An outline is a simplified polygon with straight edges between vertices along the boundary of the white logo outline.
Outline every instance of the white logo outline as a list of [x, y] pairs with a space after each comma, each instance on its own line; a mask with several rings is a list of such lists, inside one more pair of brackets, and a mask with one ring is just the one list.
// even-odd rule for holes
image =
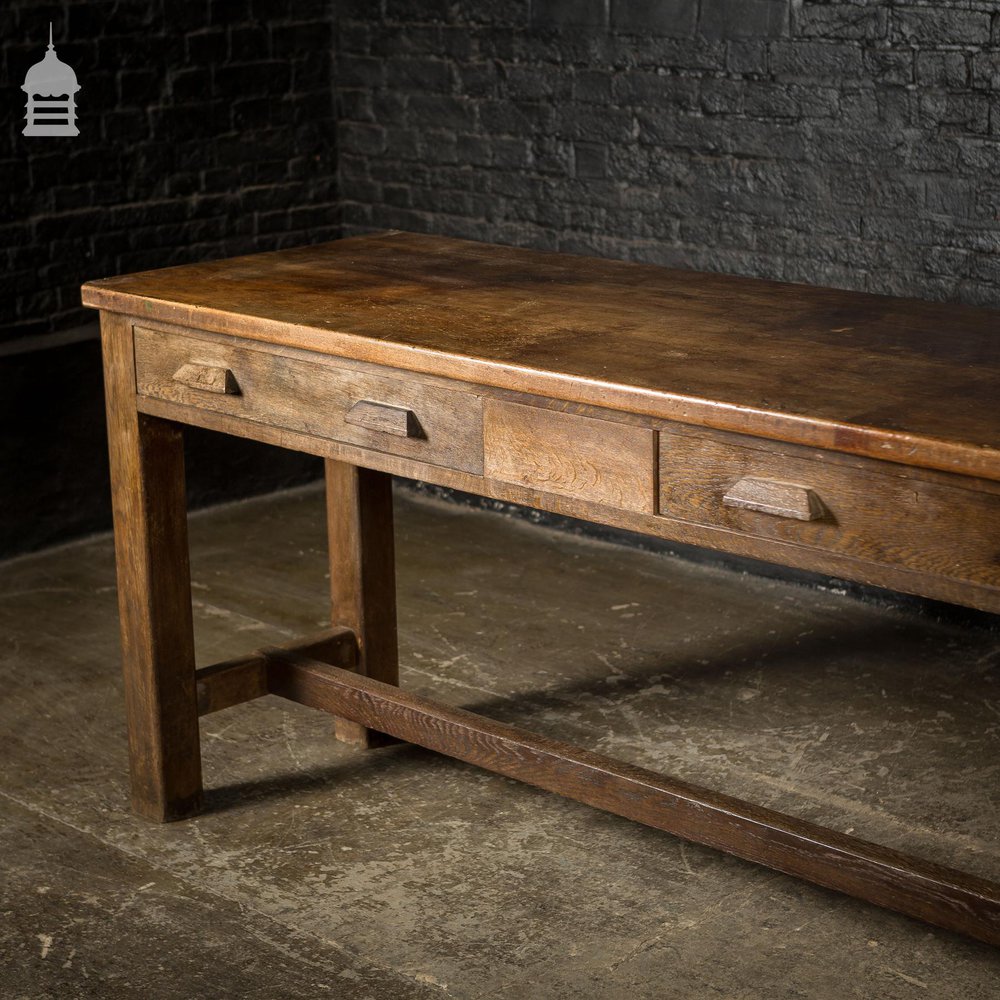
[[82, 89], [72, 68], [57, 57], [52, 39], [52, 25], [50, 21], [49, 26], [49, 41], [44, 58], [28, 69], [22, 89], [27, 95], [26, 117], [27, 123], [21, 134], [29, 136], [75, 136], [80, 134], [76, 122], [75, 94]]

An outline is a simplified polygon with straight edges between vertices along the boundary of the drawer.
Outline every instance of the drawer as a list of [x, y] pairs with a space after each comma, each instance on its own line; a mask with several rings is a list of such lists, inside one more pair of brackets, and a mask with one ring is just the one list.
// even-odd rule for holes
[[653, 513], [655, 504], [655, 432], [650, 428], [501, 400], [486, 400], [484, 412], [484, 473], [487, 478], [636, 513]]
[[402, 374], [389, 369], [300, 352], [292, 356], [225, 340], [137, 327], [134, 331], [137, 394], [173, 402], [475, 474], [482, 473], [482, 401], [478, 395], [429, 376]]
[[790, 542], [875, 563], [888, 564], [939, 577], [1000, 587], [1000, 492], [996, 485], [945, 474], [924, 474], [896, 464], [789, 448], [774, 442], [706, 432], [663, 432], [659, 440], [659, 502], [661, 515], [774, 541]]

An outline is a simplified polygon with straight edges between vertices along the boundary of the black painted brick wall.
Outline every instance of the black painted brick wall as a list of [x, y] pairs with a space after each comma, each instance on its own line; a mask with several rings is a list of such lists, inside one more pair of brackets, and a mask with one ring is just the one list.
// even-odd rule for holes
[[341, 192], [346, 232], [391, 227], [934, 299], [1000, 305], [1000, 6], [993, 0], [851, 2], [800, 0], [537, 0], [357, 0], [344, 4], [334, 69], [338, 93]]
[[[331, 239], [339, 235], [334, 104], [330, 90], [335, 8], [330, 0], [70, 0], [59, 3], [2, 0], [0, 12], [0, 348], [0, 558], [109, 527], [110, 511], [99, 347], [93, 340], [53, 348], [50, 333], [97, 319], [80, 305], [79, 285], [88, 278]], [[262, 492], [316, 478], [322, 469], [315, 458], [192, 429], [186, 434], [189, 502], [195, 506]], [[24, 137], [24, 72], [44, 54], [51, 19], [58, 56], [76, 71], [80, 84], [78, 138]]]
[[[333, 238], [339, 233], [334, 113], [330, 87], [334, 20], [331, 0], [66, 0], [58, 4], [7, 0], [0, 4], [0, 97], [5, 105], [0, 143], [0, 341], [92, 321], [94, 314], [79, 307], [79, 284], [89, 278]], [[50, 20], [58, 56], [73, 67], [83, 88], [77, 96], [80, 136], [71, 138], [23, 137], [25, 96], [20, 89], [26, 70], [44, 54]]]

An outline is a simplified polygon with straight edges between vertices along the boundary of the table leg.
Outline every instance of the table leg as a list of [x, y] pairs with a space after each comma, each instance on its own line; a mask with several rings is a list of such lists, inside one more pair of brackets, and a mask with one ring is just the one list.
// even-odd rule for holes
[[183, 818], [201, 810], [202, 788], [186, 514], [182, 431], [179, 425], [136, 412], [131, 322], [121, 315], [102, 313], [106, 397], [130, 767], [132, 808], [138, 815], [159, 822]]
[[[391, 475], [333, 460], [326, 460], [326, 478], [331, 590], [331, 618], [334, 626], [345, 626], [354, 630], [358, 643], [358, 672], [385, 683], [398, 685], [398, 661]], [[395, 741], [352, 721], [336, 718], [335, 732], [338, 740], [366, 747], [372, 747]]]

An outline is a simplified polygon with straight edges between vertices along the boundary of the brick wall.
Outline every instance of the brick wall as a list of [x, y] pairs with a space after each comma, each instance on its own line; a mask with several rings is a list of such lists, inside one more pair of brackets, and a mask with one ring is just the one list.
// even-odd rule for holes
[[[0, 74], [5, 112], [0, 133], [0, 341], [57, 330], [93, 319], [79, 304], [79, 284], [88, 278], [331, 238], [338, 234], [335, 133], [330, 85], [334, 12], [330, 0], [173, 0], [46, 3], [6, 0], [0, 6]], [[73, 138], [23, 137], [25, 96], [20, 90], [26, 70], [44, 54], [51, 19], [58, 56], [75, 70], [83, 90], [77, 95], [80, 135]]]
[[1000, 6], [994, 0], [814, 2], [810, 0], [617, 0], [357, 0], [344, 4], [334, 69], [338, 95], [341, 193], [346, 232], [392, 227], [935, 299], [1000, 306]]
[[[79, 286], [87, 278], [329, 239], [338, 235], [334, 106], [330, 90], [334, 15], [332, 0], [65, 0], [53, 3], [1, 0], [0, 16], [0, 420], [0, 558], [109, 527], [110, 515], [100, 353], [89, 326], [96, 315], [80, 307]], [[189, 502], [193, 506], [264, 492], [314, 478], [322, 471], [317, 459], [192, 429], [186, 434]], [[79, 137], [23, 137], [25, 95], [20, 89], [27, 69], [44, 55], [50, 19], [58, 54], [78, 75]]]

